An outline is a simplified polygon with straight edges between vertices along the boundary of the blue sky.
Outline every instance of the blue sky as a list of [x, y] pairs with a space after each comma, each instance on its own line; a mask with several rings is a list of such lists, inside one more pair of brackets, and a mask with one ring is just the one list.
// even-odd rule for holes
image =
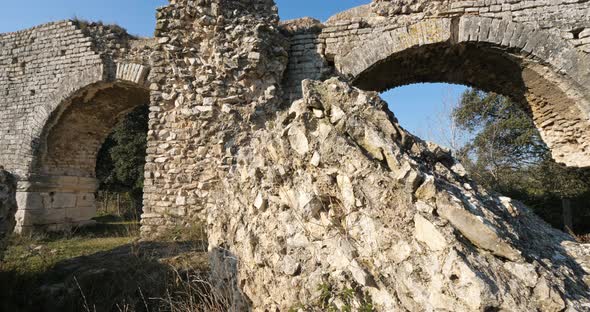
[[[15, 31], [51, 21], [60, 20], [76, 17], [94, 21], [100, 20], [106, 23], [115, 23], [127, 29], [129, 33], [144, 36], [151, 36], [155, 25], [155, 8], [168, 4], [168, 0], [20, 0], [16, 1], [4, 1], [0, 15], [0, 33]], [[438, 119], [440, 114], [448, 111], [449, 101], [456, 100], [465, 88], [460, 86], [444, 84], [415, 84], [408, 86], [397, 88], [383, 94], [383, 98], [389, 103], [392, 110], [405, 128], [425, 139], [433, 140], [440, 144], [447, 144], [439, 136], [444, 127]], [[276, 0], [282, 20], [311, 16], [324, 21], [334, 14], [350, 8], [371, 2], [370, 0]]]

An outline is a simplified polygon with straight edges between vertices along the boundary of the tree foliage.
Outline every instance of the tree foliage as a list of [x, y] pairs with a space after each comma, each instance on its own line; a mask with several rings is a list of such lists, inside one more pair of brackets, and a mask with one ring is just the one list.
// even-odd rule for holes
[[141, 203], [143, 194], [143, 185], [144, 169], [146, 154], [148, 119], [148, 106], [140, 106], [124, 117], [107, 138], [103, 144], [98, 154], [97, 160], [96, 173], [100, 183], [100, 189], [111, 192], [130, 193], [137, 207], [141, 207]]
[[590, 172], [586, 170], [568, 168], [553, 161], [549, 150], [543, 141], [526, 107], [503, 96], [493, 93], [487, 93], [470, 88], [462, 96], [459, 104], [453, 112], [452, 117], [459, 127], [473, 134], [473, 140], [459, 150], [458, 155], [467, 169], [478, 183], [489, 189], [522, 201], [533, 208], [543, 219], [556, 226], [561, 226], [561, 199], [571, 199], [579, 216], [588, 208], [584, 205], [590, 197]]

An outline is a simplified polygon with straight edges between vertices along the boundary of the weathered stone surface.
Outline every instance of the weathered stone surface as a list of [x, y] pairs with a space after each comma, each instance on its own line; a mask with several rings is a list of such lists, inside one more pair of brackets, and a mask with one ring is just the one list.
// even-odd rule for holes
[[[511, 210], [518, 210], [513, 218], [502, 200], [466, 185], [473, 183], [448, 156], [401, 129], [383, 101], [376, 94], [363, 92], [335, 78], [324, 82], [304, 81], [303, 88], [305, 113], [299, 101], [297, 116], [280, 113], [274, 127], [256, 130], [252, 135], [251, 145], [239, 151], [237, 171], [248, 172], [250, 167], [262, 163], [280, 163], [282, 171], [291, 173], [276, 181], [277, 167], [255, 167], [262, 172], [258, 177], [241, 176], [238, 188], [225, 187], [223, 198], [236, 198], [222, 205], [210, 206], [209, 219], [210, 246], [227, 246], [224, 257], [215, 258], [229, 268], [229, 259], [239, 259], [240, 265], [234, 266], [236, 282], [255, 310], [286, 310], [302, 302], [311, 310], [319, 295], [315, 290], [321, 285], [330, 285], [335, 289], [356, 288], [355, 305], [359, 306], [369, 297], [379, 311], [420, 310], [477, 311], [481, 310], [556, 311], [565, 308], [582, 311], [589, 302], [588, 287], [584, 281], [585, 271], [578, 265], [585, 260], [578, 257], [588, 247], [576, 243], [567, 235], [549, 227], [526, 208], [513, 202]], [[264, 213], [242, 209], [238, 201], [244, 189], [264, 192], [285, 200], [270, 201]], [[378, 137], [382, 148], [387, 148], [398, 164], [393, 169], [364, 150], [362, 142], [367, 131]], [[310, 153], [297, 154], [283, 135], [285, 129], [304, 126]], [[331, 108], [337, 105], [345, 113], [335, 125], [330, 120]], [[309, 163], [313, 150], [323, 156], [319, 167]], [[307, 207], [312, 198], [320, 199], [313, 215]], [[414, 176], [426, 176], [419, 188], [412, 188]], [[324, 110], [323, 118], [313, 113], [314, 109]], [[323, 136], [317, 129], [328, 127]], [[364, 127], [355, 127], [361, 119]]]
[[422, 242], [426, 244], [431, 250], [435, 251], [439, 251], [444, 249], [448, 246], [445, 238], [438, 230], [434, 224], [433, 224], [418, 213], [414, 216], [415, 231], [415, 235], [417, 240]]

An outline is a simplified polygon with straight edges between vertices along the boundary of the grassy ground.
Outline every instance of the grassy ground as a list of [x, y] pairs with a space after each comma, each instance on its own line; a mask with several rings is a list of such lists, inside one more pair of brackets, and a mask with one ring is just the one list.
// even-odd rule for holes
[[[0, 265], [0, 284], [11, 286], [0, 292], [0, 311], [30, 312], [43, 311], [176, 311], [171, 303], [187, 301], [178, 298], [186, 297], [187, 289], [193, 291], [193, 296], [203, 298], [209, 289], [205, 276], [208, 269], [206, 245], [202, 240], [204, 236], [193, 236], [190, 241], [179, 241], [184, 238], [179, 234], [194, 233], [191, 229], [172, 230], [169, 239], [155, 242], [144, 242], [139, 240], [139, 226], [137, 222], [125, 221], [115, 217], [105, 216], [98, 218], [95, 226], [75, 230], [66, 233], [22, 236], [14, 235], [4, 260]], [[197, 306], [193, 311], [207, 310]]]
[[135, 221], [125, 221], [113, 216], [98, 217], [96, 226], [73, 230], [69, 232], [45, 234], [13, 235], [4, 260], [0, 265], [0, 271], [13, 271], [25, 274], [34, 274], [44, 272], [63, 260], [84, 256], [103, 251], [110, 250], [123, 245], [130, 244], [138, 239], [139, 231], [139, 224]]

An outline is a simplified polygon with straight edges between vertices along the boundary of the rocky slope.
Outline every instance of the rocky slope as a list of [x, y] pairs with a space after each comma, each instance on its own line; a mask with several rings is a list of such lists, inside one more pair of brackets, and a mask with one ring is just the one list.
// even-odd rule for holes
[[[211, 272], [218, 288], [231, 298], [233, 311], [345, 310], [412, 311], [554, 311], [590, 309], [584, 246], [576, 243], [568, 236], [551, 228], [518, 203], [486, 193], [471, 182], [462, 167], [442, 148], [422, 141], [403, 130], [378, 94], [361, 91], [334, 77], [324, 82], [307, 80], [303, 82], [303, 99], [285, 104], [282, 83], [287, 65], [295, 60], [288, 52], [288, 42], [279, 29], [277, 8], [272, 0], [176, 0], [158, 11], [156, 33], [158, 48], [152, 55], [150, 119], [145, 189], [146, 209], [142, 217], [142, 234], [148, 237], [173, 224], [190, 225], [198, 218], [207, 218]], [[402, 1], [409, 12], [429, 9], [418, 4], [425, 1]]]
[[254, 132], [249, 145], [239, 150], [235, 169], [224, 182], [225, 203], [209, 210], [209, 241], [219, 277], [234, 279], [236, 303], [253, 307], [255, 311], [286, 311], [292, 308], [306, 310], [322, 310], [330, 307], [360, 309], [372, 306], [381, 311], [564, 311], [582, 311], [590, 308], [584, 255], [588, 247], [576, 243], [567, 235], [550, 227], [522, 205], [507, 198], [492, 195], [474, 185], [461, 165], [443, 148], [421, 141], [401, 128], [385, 103], [374, 93], [364, 92], [334, 78], [323, 82], [303, 81], [304, 98], [296, 102], [263, 129]]

